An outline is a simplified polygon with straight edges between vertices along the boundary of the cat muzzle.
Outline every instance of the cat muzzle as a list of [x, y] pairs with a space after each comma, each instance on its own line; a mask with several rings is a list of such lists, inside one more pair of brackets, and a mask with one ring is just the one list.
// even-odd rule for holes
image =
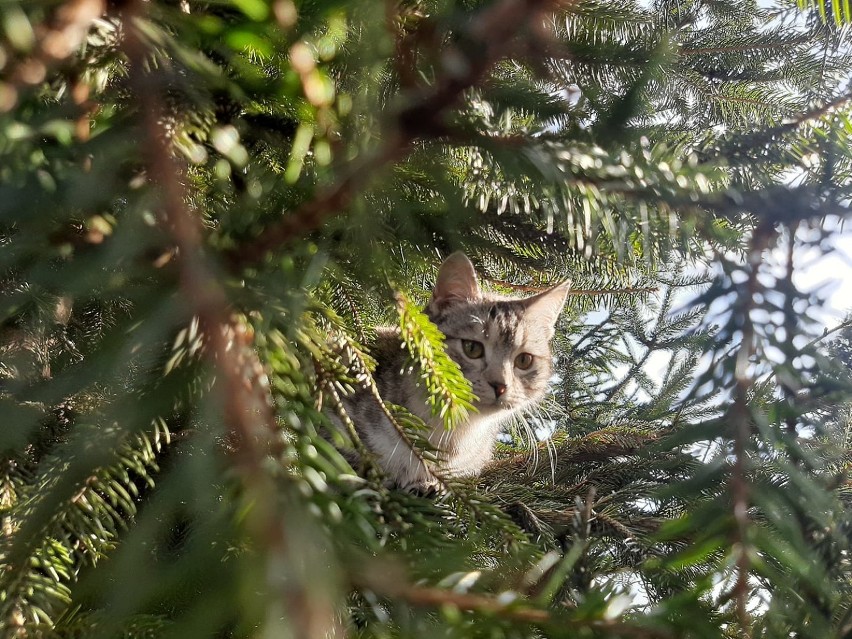
[[495, 395], [495, 399], [499, 399], [501, 397], [505, 394], [507, 390], [506, 384], [489, 382], [489, 386], [490, 385], [494, 391]]

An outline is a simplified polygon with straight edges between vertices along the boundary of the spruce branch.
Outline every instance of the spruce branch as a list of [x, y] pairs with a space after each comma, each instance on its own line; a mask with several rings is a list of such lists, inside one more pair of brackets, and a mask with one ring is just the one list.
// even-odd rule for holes
[[[267, 453], [258, 442], [273, 442], [277, 429], [269, 396], [258, 397], [256, 392], [247, 392], [243, 374], [248, 369], [252, 369], [249, 379], [262, 377], [262, 366], [250, 354], [250, 337], [243, 327], [233, 320], [227, 296], [202, 248], [202, 230], [199, 217], [184, 205], [187, 199], [182, 180], [185, 173], [168, 146], [159, 120], [164, 111], [159, 95], [160, 88], [156, 76], [146, 75], [143, 69], [146, 49], [135, 26], [128, 29], [123, 48], [129, 60], [131, 84], [139, 101], [145, 139], [144, 154], [152, 181], [161, 191], [163, 226], [176, 246], [176, 261], [179, 271], [179, 285], [193, 316], [197, 316], [203, 332], [210, 339], [212, 360], [221, 374], [228, 422], [241, 442], [242, 463], [250, 473], [257, 472], [255, 465]], [[131, 25], [144, 15], [138, 2], [133, 2], [124, 12], [125, 23]], [[252, 417], [255, 413], [258, 423]]]
[[353, 163], [336, 183], [325, 189], [315, 198], [305, 203], [276, 223], [264, 229], [258, 237], [246, 242], [227, 253], [226, 258], [230, 265], [236, 268], [262, 261], [269, 252], [298, 239], [322, 226], [328, 218], [343, 214], [347, 207], [358, 193], [366, 186], [366, 182], [375, 177], [386, 165], [402, 159], [409, 153], [413, 139], [397, 134], [391, 134], [381, 147]]
[[627, 287], [607, 289], [573, 289], [568, 291], [567, 296], [597, 296], [620, 295], [630, 295], [654, 293], [659, 291], [659, 287], [649, 286], [651, 287]]
[[735, 526], [733, 544], [735, 555], [736, 579], [732, 594], [735, 600], [740, 630], [746, 638], [751, 636], [751, 622], [748, 610], [750, 561], [748, 531], [751, 524], [749, 515], [750, 491], [748, 480], [748, 444], [752, 434], [752, 424], [750, 394], [754, 382], [752, 362], [757, 350], [757, 334], [751, 315], [753, 310], [757, 308], [756, 297], [760, 291], [759, 270], [765, 252], [777, 238], [777, 232], [770, 218], [766, 218], [755, 230], [747, 253], [748, 277], [741, 291], [739, 314], [742, 334], [740, 344], [735, 354], [735, 382], [733, 403], [728, 414], [734, 431], [734, 460], [730, 478], [730, 486]]
[[465, 378], [457, 364], [445, 352], [445, 337], [423, 312], [419, 311], [404, 293], [397, 291], [396, 298], [399, 318], [400, 334], [411, 359], [416, 363], [419, 374], [427, 392], [427, 401], [433, 416], [440, 417], [446, 430], [451, 430], [464, 420], [474, 408], [473, 403], [475, 399], [469, 380]]
[[462, 610], [496, 615], [518, 621], [539, 624], [545, 624], [551, 620], [551, 615], [548, 611], [527, 607], [503, 603], [494, 597], [467, 593], [460, 593], [434, 588], [419, 586], [410, 586], [400, 592], [392, 593], [415, 606], [430, 607], [438, 607], [446, 605], [450, 605]]
[[394, 582], [386, 578], [366, 577], [358, 585], [385, 596], [402, 600], [416, 607], [435, 608], [447, 606], [463, 611], [498, 617], [512, 621], [531, 624], [544, 628], [563, 629], [567, 627], [586, 629], [634, 639], [671, 639], [675, 636], [665, 629], [647, 628], [619, 619], [604, 620], [573, 618], [566, 611], [539, 608], [509, 592], [499, 597], [482, 594], [458, 592], [439, 588]]
[[[852, 99], [852, 91], [846, 91], [818, 106], [794, 116], [775, 126], [753, 130], [738, 139], [726, 153], [730, 155], [742, 152], [751, 153], [756, 144], [755, 140], [764, 145], [766, 140], [771, 140], [797, 130], [803, 125], [819, 119], [834, 111], [844, 108]], [[839, 215], [848, 214], [848, 207], [842, 207], [844, 211], [838, 211]]]
[[774, 129], [770, 129], [769, 133], [776, 133], [794, 129], [807, 122], [818, 119], [832, 111], [842, 107], [852, 100], [852, 91], [848, 91], [839, 95], [835, 98], [821, 105], [803, 113], [793, 118]]
[[[663, 437], [665, 433], [661, 431], [649, 431], [636, 428], [623, 428], [611, 427], [598, 430], [582, 437], [568, 438], [555, 444], [551, 441], [539, 442], [536, 446], [545, 454], [555, 445], [558, 459], [561, 465], [589, 463], [634, 454]], [[529, 463], [530, 454], [527, 450], [494, 461], [488, 465], [480, 477], [480, 484], [486, 486], [498, 484], [504, 477], [518, 477]]]
[[25, 89], [34, 87], [44, 82], [49, 70], [65, 61], [78, 51], [93, 24], [106, 10], [106, 0], [68, 0], [59, 4], [49, 19], [33, 28], [34, 48], [25, 57], [8, 66], [0, 77], [7, 80], [0, 89], [0, 113], [12, 110], [18, 102], [20, 92]]
[[[621, 287], [623, 288], [603, 289], [569, 289], [568, 296], [602, 296], [622, 294], [643, 294], [657, 292], [660, 287]], [[532, 293], [538, 293], [549, 289], [551, 286], [540, 286], [519, 284], [510, 282], [496, 278], [483, 275], [483, 279], [500, 286], [523, 292]]]
[[842, 331], [852, 326], [852, 318], [849, 318], [831, 329], [825, 329], [822, 334], [808, 342], [802, 350], [806, 351], [825, 339], [834, 334]]
[[[227, 295], [204, 251], [200, 217], [185, 205], [188, 199], [183, 183], [185, 172], [168, 145], [160, 123], [164, 108], [162, 100], [166, 88], [160, 71], [145, 72], [145, 64], [148, 52], [137, 25], [145, 20], [147, 5], [143, 0], [132, 0], [120, 11], [124, 24], [128, 26], [122, 46], [129, 63], [129, 82], [135, 97], [139, 102], [144, 138], [143, 152], [152, 183], [159, 189], [163, 228], [175, 243], [180, 290], [192, 315], [199, 318], [200, 327], [209, 340], [209, 357], [217, 372], [224, 405], [225, 422], [239, 441], [235, 449], [236, 463], [245, 484], [256, 501], [253, 511], [262, 546], [272, 560], [298, 566], [297, 555], [300, 551], [292, 545], [285, 522], [292, 514], [281, 509], [278, 484], [267, 469], [267, 458], [273, 458], [278, 466], [284, 463], [284, 442], [276, 422], [265, 372], [254, 350], [251, 333], [231, 316]], [[336, 635], [338, 631], [330, 601], [326, 598], [310, 598], [297, 587], [289, 585], [279, 593], [300, 638], [318, 639]]]
[[[566, 4], [565, 0], [503, 0], [483, 10], [472, 19], [462, 35], [471, 45], [465, 49], [466, 58], [462, 61], [448, 59], [443, 72], [432, 84], [416, 92], [402, 109], [392, 117], [383, 141], [379, 148], [351, 165], [340, 180], [278, 222], [264, 229], [258, 237], [245, 242], [228, 253], [228, 262], [237, 267], [262, 261], [268, 253], [321, 227], [328, 218], [342, 214], [353, 199], [382, 168], [408, 156], [417, 140], [441, 137], [449, 133], [445, 120], [450, 110], [458, 105], [465, 91], [481, 82], [494, 64], [511, 53], [516, 38], [525, 30], [536, 24], [543, 12], [557, 4]], [[453, 48], [453, 56], [460, 52]]]
[[[125, 437], [117, 429], [110, 432], [101, 425], [99, 437], [116, 437], [116, 448], [110, 459], [80, 480], [73, 495], [63, 499], [46, 517], [39, 514], [39, 499], [60, 487], [67, 453], [44, 459], [30, 486], [15, 486], [13, 481], [0, 489], [0, 519], [3, 535], [0, 539], [0, 589], [3, 593], [0, 603], [0, 619], [11, 628], [19, 627], [24, 634], [29, 624], [52, 623], [70, 603], [71, 588], [81, 564], [95, 565], [114, 545], [121, 531], [127, 527], [136, 513], [140, 490], [135, 481], [140, 478], [150, 485], [151, 475], [158, 470], [157, 458], [163, 447], [171, 442], [171, 435], [162, 421], [155, 421], [151, 430]], [[7, 483], [16, 463], [8, 461], [0, 475]], [[33, 566], [49, 567], [45, 573], [33, 570]]]
[[737, 223], [741, 222], [740, 214], [745, 212], [758, 215], [775, 223], [791, 225], [799, 221], [833, 215], [845, 218], [852, 213], [847, 200], [840, 198], [836, 201], [828, 199], [824, 188], [808, 184], [800, 186], [774, 185], [754, 190], [742, 190], [732, 189], [711, 193], [705, 196], [687, 199], [676, 196], [662, 198], [675, 210], [681, 209], [684, 216], [702, 227], [711, 224], [712, 220], [707, 220], [706, 211], [709, 210], [719, 217]]
[[[733, 45], [691, 48], [682, 46], [678, 50], [678, 54], [685, 56], [697, 56], [709, 54], [728, 53], [745, 53], [753, 51], [766, 50], [774, 51], [778, 49], [779, 45], [777, 41], [762, 43], [756, 43], [752, 42], [738, 45]], [[798, 38], [787, 38], [784, 45], [791, 46], [798, 44], [804, 44], [809, 41], [805, 35]]]

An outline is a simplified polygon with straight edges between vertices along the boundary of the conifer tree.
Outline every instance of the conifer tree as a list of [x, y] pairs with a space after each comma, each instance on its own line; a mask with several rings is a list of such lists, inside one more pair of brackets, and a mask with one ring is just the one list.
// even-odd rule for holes
[[[852, 121], [848, 6], [719, 1], [606, 3], [534, 0], [349, 2], [337, 0], [14, 0], [0, 4], [0, 630], [7, 637], [766, 637], [851, 636], [848, 406], [852, 397], [846, 330], [828, 335], [812, 316], [821, 301], [793, 284], [803, 254], [824, 248], [849, 212]], [[573, 287], [557, 331], [554, 386], [549, 400], [505, 429], [494, 462], [477, 479], [447, 481], [442, 494], [427, 498], [390, 488], [368, 454], [354, 469], [334, 445], [361, 446], [339, 399], [356, 386], [373, 388], [371, 342], [376, 325], [398, 325], [434, 402], [452, 416], [470, 394], [422, 310], [441, 260], [457, 249], [470, 255], [486, 287], [524, 294], [570, 278]], [[421, 456], [417, 419], [390, 406]], [[329, 428], [328, 412], [338, 413], [344, 432]]]

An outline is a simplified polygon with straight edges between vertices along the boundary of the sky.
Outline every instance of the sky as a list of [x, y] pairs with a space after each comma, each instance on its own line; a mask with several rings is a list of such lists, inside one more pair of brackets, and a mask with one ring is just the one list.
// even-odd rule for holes
[[[843, 229], [837, 219], [827, 219], [823, 228], [831, 232], [820, 247], [800, 248], [794, 255], [794, 269], [793, 282], [801, 293], [814, 293], [821, 303], [808, 309], [807, 314], [826, 330], [831, 330], [841, 323], [846, 315], [852, 311], [852, 222]], [[650, 357], [645, 368], [646, 373], [659, 383], [664, 377], [670, 366], [671, 354], [660, 350]], [[764, 258], [775, 264], [783, 264], [786, 260], [786, 249], [781, 245]], [[675, 303], [675, 310], [680, 309], [698, 294], [696, 290], [683, 292], [683, 299]], [[812, 324], [809, 332], [815, 336], [821, 332], [819, 327]], [[726, 308], [723, 302], [719, 309]]]
[[825, 251], [809, 251], [794, 258], [800, 262], [794, 272], [794, 282], [798, 288], [804, 292], [816, 291], [826, 301], [821, 316], [826, 328], [831, 329], [841, 322], [846, 313], [852, 310], [852, 225], [848, 225], [843, 231], [835, 234]]

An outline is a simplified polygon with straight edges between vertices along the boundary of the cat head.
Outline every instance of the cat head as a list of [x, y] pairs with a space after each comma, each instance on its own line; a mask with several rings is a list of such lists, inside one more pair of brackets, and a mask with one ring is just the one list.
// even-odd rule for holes
[[567, 282], [530, 297], [518, 299], [483, 292], [480, 288], [473, 266], [464, 254], [457, 252], [448, 257], [441, 266], [427, 311], [430, 318], [446, 336], [446, 346], [449, 356], [458, 363], [465, 377], [471, 382], [480, 414], [491, 415], [501, 412], [518, 410], [538, 401], [544, 396], [552, 371], [552, 358], [550, 343], [555, 331], [555, 323], [564, 304], [569, 287]]

